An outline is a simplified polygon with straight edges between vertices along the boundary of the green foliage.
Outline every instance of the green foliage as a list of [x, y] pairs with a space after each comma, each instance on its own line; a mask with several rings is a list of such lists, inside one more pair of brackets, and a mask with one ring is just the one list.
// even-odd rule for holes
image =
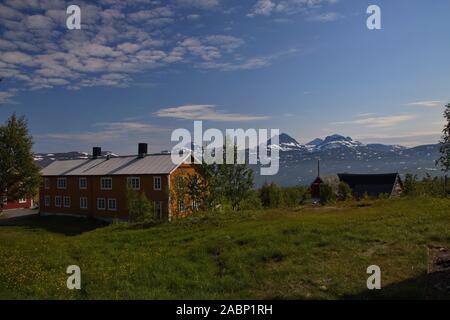
[[281, 188], [274, 183], [270, 183], [270, 184], [265, 183], [259, 191], [260, 197], [261, 202], [264, 208], [280, 208], [283, 202], [283, 197]]
[[259, 192], [256, 190], [250, 190], [248, 193], [246, 198], [241, 202], [240, 209], [243, 210], [255, 210], [262, 209], [262, 205], [261, 200], [259, 196]]
[[450, 187], [445, 177], [433, 177], [428, 174], [423, 178], [419, 179], [417, 175], [407, 174], [404, 179], [403, 183], [404, 189], [404, 195], [407, 196], [418, 197], [422, 196], [443, 197], [447, 197], [450, 193]]
[[440, 151], [442, 155], [441, 156], [437, 161], [437, 165], [441, 167], [442, 171], [446, 172], [450, 171], [450, 103], [446, 105], [444, 113], [444, 118], [446, 122], [445, 126], [442, 132], [443, 132], [442, 138], [440, 142], [441, 142], [442, 146], [441, 145]]
[[[6, 196], [9, 200], [14, 201], [22, 198], [34, 196], [37, 192], [40, 182], [40, 174], [39, 169], [34, 163], [32, 151], [32, 138], [28, 131], [27, 122], [24, 117], [17, 118], [14, 113], [7, 121], [4, 126], [0, 126], [0, 196]], [[0, 201], [0, 212], [2, 205], [3, 201]]]
[[[150, 299], [315, 299], [430, 299], [436, 291], [441, 292], [440, 299], [450, 299], [444, 276], [440, 286], [430, 285], [435, 277], [427, 277], [428, 266], [434, 257], [432, 248], [450, 247], [449, 200], [424, 197], [371, 202], [369, 207], [344, 206], [334, 209], [305, 208], [301, 211], [284, 209], [253, 211], [231, 214], [196, 214], [186, 219], [149, 228], [142, 228], [138, 225], [123, 224], [100, 227], [92, 220], [67, 217], [41, 217], [34, 215], [0, 227], [0, 299], [58, 299], [100, 300], [107, 299]], [[371, 292], [367, 291], [365, 271], [373, 263], [383, 266], [389, 277], [381, 291]], [[65, 266], [78, 264], [82, 271], [82, 290], [67, 290]]]
[[320, 204], [325, 205], [334, 202], [336, 199], [336, 197], [335, 193], [330, 185], [326, 184], [321, 184], [320, 187]]
[[353, 197], [353, 195], [352, 190], [348, 184], [344, 182], [340, 182], [338, 186], [338, 200], [343, 201], [347, 201], [352, 199]]
[[127, 205], [129, 212], [129, 221], [133, 223], [149, 223], [155, 221], [154, 208], [153, 204], [151, 203], [143, 192], [142, 193], [132, 190], [127, 190]]
[[280, 187], [273, 183], [265, 183], [259, 191], [259, 195], [261, 203], [264, 208], [294, 208], [300, 205], [304, 204], [311, 199], [309, 188], [301, 186], [295, 187]]

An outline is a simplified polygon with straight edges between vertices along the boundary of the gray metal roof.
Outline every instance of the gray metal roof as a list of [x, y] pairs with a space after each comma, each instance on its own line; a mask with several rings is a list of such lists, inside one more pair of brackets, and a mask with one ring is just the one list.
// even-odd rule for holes
[[95, 159], [63, 160], [55, 161], [40, 171], [43, 176], [82, 176], [115, 175], [130, 175], [153, 174], [168, 174], [179, 166], [173, 162], [170, 154], [164, 154], [162, 155], [148, 155], [144, 158], [140, 158], [136, 156], [129, 156], [112, 158], [108, 159], [104, 158]]

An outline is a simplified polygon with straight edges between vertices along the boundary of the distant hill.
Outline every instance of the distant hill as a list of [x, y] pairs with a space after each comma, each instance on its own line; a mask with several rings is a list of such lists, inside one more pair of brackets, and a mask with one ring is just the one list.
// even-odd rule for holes
[[[321, 174], [347, 173], [380, 173], [399, 172], [400, 174], [411, 173], [423, 176], [427, 174], [434, 175], [442, 174], [435, 165], [435, 160], [439, 158], [439, 144], [425, 145], [410, 148], [398, 145], [366, 144], [356, 141], [351, 138], [336, 134], [327, 137], [323, 139], [317, 138], [304, 145], [285, 133], [279, 135], [279, 144], [273, 144], [269, 138], [268, 145], [271, 149], [278, 149], [280, 153], [280, 170], [277, 176], [259, 176], [259, 167], [254, 165], [256, 184], [260, 185], [265, 182], [274, 182], [286, 186], [301, 184], [308, 184], [317, 176], [317, 160], [321, 159]], [[86, 159], [90, 157], [87, 152], [74, 152], [62, 153], [35, 153], [35, 161], [40, 167], [44, 167], [55, 160], [80, 159]], [[106, 150], [102, 155], [118, 156]]]

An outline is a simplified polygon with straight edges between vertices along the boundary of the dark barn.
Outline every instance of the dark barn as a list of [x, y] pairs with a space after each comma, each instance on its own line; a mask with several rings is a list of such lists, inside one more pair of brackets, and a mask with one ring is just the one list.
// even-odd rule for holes
[[317, 177], [315, 181], [311, 185], [311, 194], [313, 198], [320, 198], [320, 188], [321, 184], [326, 184], [332, 187], [333, 190], [337, 193], [338, 186], [341, 181], [348, 184], [352, 190], [353, 194], [356, 198], [361, 198], [366, 194], [371, 197], [378, 197], [383, 194], [393, 197], [401, 195], [403, 188], [402, 182], [398, 173], [389, 173], [387, 174], [344, 174], [321, 176]]

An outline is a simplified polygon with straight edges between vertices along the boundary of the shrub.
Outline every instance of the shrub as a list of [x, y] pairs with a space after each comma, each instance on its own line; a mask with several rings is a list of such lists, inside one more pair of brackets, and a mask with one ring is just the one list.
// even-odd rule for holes
[[332, 187], [327, 184], [321, 184], [320, 189], [320, 203], [323, 205], [330, 203], [335, 201], [335, 194], [332, 188]]
[[250, 190], [252, 191], [249, 191], [245, 199], [242, 201], [240, 209], [243, 210], [254, 210], [261, 209], [262, 205], [261, 200], [259, 196], [258, 191], [254, 190]]
[[344, 182], [340, 182], [338, 186], [338, 198], [340, 201], [344, 201], [351, 200], [353, 197], [352, 190], [348, 184]]
[[264, 208], [277, 208], [281, 206], [283, 200], [282, 191], [280, 187], [273, 183], [269, 184], [265, 183], [262, 187], [259, 192], [260, 200]]
[[154, 208], [152, 204], [148, 199], [144, 193], [139, 193], [135, 191], [129, 190], [127, 194], [127, 202], [129, 214], [129, 221], [133, 223], [143, 223], [154, 222], [155, 219], [154, 214]]

